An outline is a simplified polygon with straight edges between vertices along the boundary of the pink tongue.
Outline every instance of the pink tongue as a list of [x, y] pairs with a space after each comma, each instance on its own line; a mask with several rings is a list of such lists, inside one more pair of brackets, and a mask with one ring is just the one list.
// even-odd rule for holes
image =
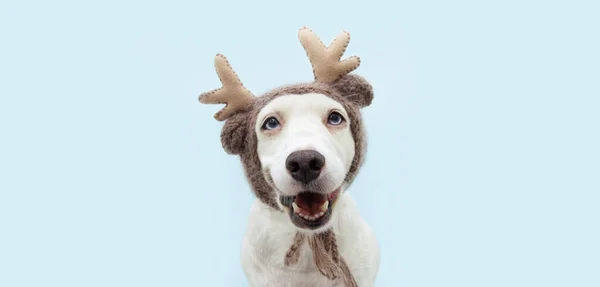
[[323, 195], [315, 193], [304, 192], [295, 197], [295, 201], [296, 205], [305, 211], [309, 212], [311, 215], [316, 214], [320, 212], [320, 207], [326, 202], [327, 198]]

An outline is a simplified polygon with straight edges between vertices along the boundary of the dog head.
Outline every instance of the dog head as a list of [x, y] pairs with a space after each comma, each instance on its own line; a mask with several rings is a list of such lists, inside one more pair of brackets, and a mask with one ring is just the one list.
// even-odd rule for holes
[[214, 115], [217, 120], [225, 121], [221, 135], [221, 142], [226, 152], [240, 156], [248, 180], [257, 197], [272, 208], [286, 212], [294, 225], [302, 229], [315, 230], [326, 226], [331, 218], [337, 199], [352, 182], [362, 163], [367, 148], [362, 123], [360, 109], [371, 104], [373, 94], [371, 86], [363, 77], [348, 74], [360, 65], [358, 56], [339, 61], [349, 42], [349, 34], [343, 33], [327, 48], [309, 28], [302, 28], [298, 34], [313, 67], [315, 82], [290, 85], [275, 89], [259, 97], [255, 97], [244, 87], [224, 56], [218, 54], [215, 60], [215, 68], [224, 87], [199, 96], [202, 103], [225, 103], [226, 107]]

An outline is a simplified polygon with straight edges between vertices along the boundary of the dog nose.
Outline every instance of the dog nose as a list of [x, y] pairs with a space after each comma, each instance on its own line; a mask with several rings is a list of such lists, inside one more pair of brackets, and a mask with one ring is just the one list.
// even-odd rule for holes
[[325, 159], [323, 155], [316, 151], [312, 150], [302, 150], [291, 153], [286, 160], [286, 167], [289, 172], [294, 179], [305, 184], [310, 182], [316, 179], [320, 174], [322, 169], [325, 164]]

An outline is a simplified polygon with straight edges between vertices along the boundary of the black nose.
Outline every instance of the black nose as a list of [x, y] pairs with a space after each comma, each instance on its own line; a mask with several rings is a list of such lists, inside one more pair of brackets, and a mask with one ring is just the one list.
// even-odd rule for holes
[[310, 182], [316, 179], [320, 174], [322, 169], [325, 164], [325, 159], [323, 155], [316, 151], [312, 150], [302, 150], [291, 153], [286, 160], [286, 167], [289, 172], [294, 179], [305, 184]]

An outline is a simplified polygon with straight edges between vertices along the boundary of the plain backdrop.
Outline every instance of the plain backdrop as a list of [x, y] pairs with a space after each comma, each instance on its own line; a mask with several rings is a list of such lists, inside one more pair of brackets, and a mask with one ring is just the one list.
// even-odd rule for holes
[[246, 86], [257, 95], [277, 86], [312, 80], [311, 67], [297, 38], [298, 29], [307, 24], [327, 43], [345, 29], [353, 36], [345, 56], [358, 55], [363, 61], [357, 72], [374, 84], [375, 100], [363, 113], [370, 140], [367, 161], [350, 192], [377, 235], [383, 252], [377, 286], [485, 287], [490, 286], [600, 286], [600, 38], [600, 4], [596, 1], [88, 1], [1, 1], [0, 9], [0, 287], [35, 286], [129, 286], [248, 286], [239, 261], [242, 237], [253, 196], [246, 183], [238, 158], [224, 153], [219, 140], [221, 124], [211, 117], [220, 107], [199, 104], [198, 94], [220, 86], [212, 64], [215, 53], [225, 53]]

